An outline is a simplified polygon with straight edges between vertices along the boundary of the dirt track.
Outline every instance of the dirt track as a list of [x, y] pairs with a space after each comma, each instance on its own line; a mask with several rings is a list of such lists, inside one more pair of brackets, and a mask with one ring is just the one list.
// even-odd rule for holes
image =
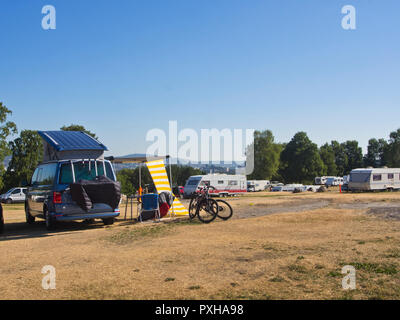
[[[268, 194], [259, 193], [229, 200], [235, 212], [235, 218], [226, 222], [218, 221], [205, 225], [182, 218], [175, 222], [137, 224], [120, 220], [110, 227], [104, 227], [101, 222], [89, 225], [81, 222], [63, 223], [55, 232], [46, 232], [43, 221], [29, 227], [24, 221], [23, 206], [5, 206], [6, 231], [0, 238], [0, 291], [5, 299], [182, 299], [186, 298], [203, 299], [340, 299], [344, 298], [363, 299], [369, 298], [400, 299], [400, 223], [397, 219], [399, 214], [400, 193], [364, 194], [343, 194], [328, 192], [323, 194]], [[357, 266], [358, 278], [357, 291], [342, 291], [340, 270], [345, 263]], [[41, 270], [44, 265], [53, 265], [57, 271], [57, 289], [48, 291], [41, 288], [42, 277]]]

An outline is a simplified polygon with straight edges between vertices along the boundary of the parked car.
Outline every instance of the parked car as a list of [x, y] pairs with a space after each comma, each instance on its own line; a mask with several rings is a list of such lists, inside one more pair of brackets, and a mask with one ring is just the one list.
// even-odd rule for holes
[[13, 203], [21, 203], [25, 202], [26, 198], [27, 188], [21, 187], [17, 187], [9, 190], [5, 193], [0, 196], [1, 198], [1, 202], [4, 203], [10, 204]]
[[184, 187], [182, 186], [174, 186], [172, 189], [173, 193], [176, 197], [181, 198], [183, 196], [184, 192]]
[[305, 187], [301, 184], [288, 184], [286, 185], [282, 185], [273, 187], [271, 190], [273, 192], [292, 192], [296, 189], [303, 190], [304, 188]]

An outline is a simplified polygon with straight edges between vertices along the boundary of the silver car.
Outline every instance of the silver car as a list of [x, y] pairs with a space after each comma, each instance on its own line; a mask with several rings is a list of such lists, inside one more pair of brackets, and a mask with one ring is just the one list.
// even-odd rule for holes
[[0, 196], [1, 198], [1, 202], [9, 204], [14, 203], [24, 203], [26, 199], [27, 188], [17, 187], [15, 188], [13, 188], [8, 191]]

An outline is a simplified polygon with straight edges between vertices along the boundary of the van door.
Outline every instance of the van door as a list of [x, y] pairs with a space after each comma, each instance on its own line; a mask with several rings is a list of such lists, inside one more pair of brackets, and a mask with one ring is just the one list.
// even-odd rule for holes
[[30, 212], [32, 216], [34, 216], [38, 214], [38, 204], [37, 206], [38, 190], [43, 170], [43, 169], [40, 165], [35, 171], [32, 177], [31, 185], [28, 190], [28, 194], [27, 199]]
[[14, 201], [20, 202], [24, 202], [25, 199], [25, 195], [22, 188], [19, 188], [18, 191], [19, 191], [16, 195], [16, 200]]

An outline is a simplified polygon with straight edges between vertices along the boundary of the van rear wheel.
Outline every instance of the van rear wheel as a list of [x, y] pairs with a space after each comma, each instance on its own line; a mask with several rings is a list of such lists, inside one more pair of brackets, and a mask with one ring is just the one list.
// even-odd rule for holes
[[113, 218], [105, 218], [107, 219], [103, 219], [104, 226], [105, 225], [110, 225], [114, 224], [115, 219]]
[[46, 229], [49, 230], [54, 230], [56, 225], [56, 223], [54, 219], [49, 213], [47, 209], [45, 209], [44, 212], [44, 216], [46, 225]]

